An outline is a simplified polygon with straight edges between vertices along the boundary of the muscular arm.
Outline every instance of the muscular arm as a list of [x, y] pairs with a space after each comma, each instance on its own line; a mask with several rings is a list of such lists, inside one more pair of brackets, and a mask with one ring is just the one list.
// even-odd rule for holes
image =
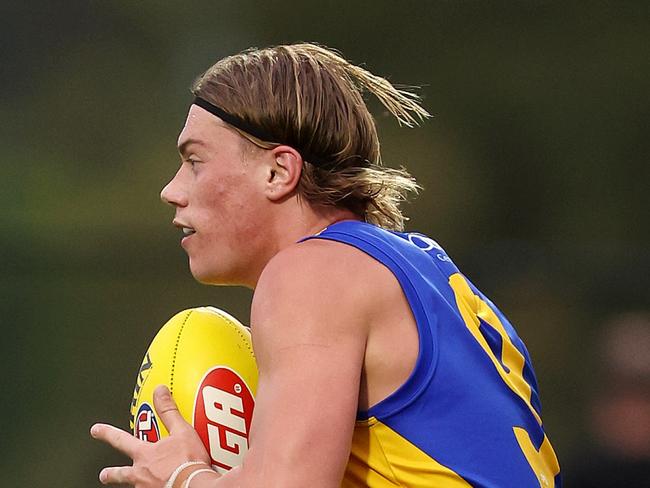
[[339, 486], [348, 457], [358, 400], [359, 385], [368, 328], [367, 314], [363, 306], [363, 290], [354, 287], [355, 250], [341, 244], [321, 241], [308, 241], [284, 251], [270, 262], [261, 277], [255, 292], [251, 316], [253, 338], [260, 374], [257, 402], [251, 432], [251, 449], [248, 453], [241, 474], [254, 481], [250, 486], [299, 486], [328, 487]]

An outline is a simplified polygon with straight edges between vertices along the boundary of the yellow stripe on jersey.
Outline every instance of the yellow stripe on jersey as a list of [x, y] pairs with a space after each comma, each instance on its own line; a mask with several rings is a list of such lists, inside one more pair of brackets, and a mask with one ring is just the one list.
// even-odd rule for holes
[[471, 488], [471, 486], [452, 470], [442, 465], [394, 431], [373, 417], [357, 423], [354, 431], [350, 456], [341, 488], [372, 488], [395, 487], [429, 488], [433, 486], [440, 488]]

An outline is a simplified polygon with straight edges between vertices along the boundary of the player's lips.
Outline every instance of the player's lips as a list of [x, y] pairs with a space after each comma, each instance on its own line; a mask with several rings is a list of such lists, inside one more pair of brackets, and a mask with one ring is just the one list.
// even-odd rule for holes
[[173, 225], [180, 229], [183, 233], [183, 237], [181, 241], [182, 243], [188, 238], [192, 235], [196, 233], [196, 230], [192, 227], [185, 223], [178, 220], [174, 220]]

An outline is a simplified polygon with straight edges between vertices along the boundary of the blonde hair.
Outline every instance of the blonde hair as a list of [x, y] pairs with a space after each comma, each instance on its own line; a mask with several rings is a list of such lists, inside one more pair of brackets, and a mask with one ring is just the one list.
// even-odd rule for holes
[[385, 79], [347, 61], [333, 50], [312, 43], [302, 43], [259, 49], [252, 49], [222, 59], [197, 79], [192, 88], [192, 94], [216, 105], [227, 112], [273, 136], [273, 140], [263, 141], [242, 131], [242, 135], [259, 147], [268, 148], [279, 143], [290, 145], [300, 152], [305, 162], [297, 190], [299, 195], [312, 205], [339, 206], [349, 209], [368, 222], [390, 229], [402, 230], [405, 219], [399, 207], [410, 192], [417, 192], [418, 186], [414, 179], [404, 168], [394, 169], [383, 166], [375, 123], [362, 97], [363, 90], [372, 92], [401, 125], [412, 127], [431, 115], [419, 104], [418, 96], [408, 91], [397, 88]]

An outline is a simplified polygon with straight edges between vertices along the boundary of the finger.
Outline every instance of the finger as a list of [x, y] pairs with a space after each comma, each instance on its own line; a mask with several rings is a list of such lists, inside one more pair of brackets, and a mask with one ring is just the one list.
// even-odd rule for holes
[[164, 385], [159, 385], [154, 391], [154, 395], [153, 396], [155, 409], [169, 433], [172, 434], [176, 431], [186, 428], [189, 424], [183, 419], [173, 398], [168, 388]]
[[130, 434], [116, 427], [106, 424], [95, 424], [90, 429], [91, 436], [104, 442], [105, 442], [133, 459], [138, 449], [143, 442]]
[[121, 466], [123, 467], [109, 467], [102, 470], [99, 475], [99, 479], [102, 484], [129, 484], [133, 485], [135, 483], [134, 474], [134, 467]]

